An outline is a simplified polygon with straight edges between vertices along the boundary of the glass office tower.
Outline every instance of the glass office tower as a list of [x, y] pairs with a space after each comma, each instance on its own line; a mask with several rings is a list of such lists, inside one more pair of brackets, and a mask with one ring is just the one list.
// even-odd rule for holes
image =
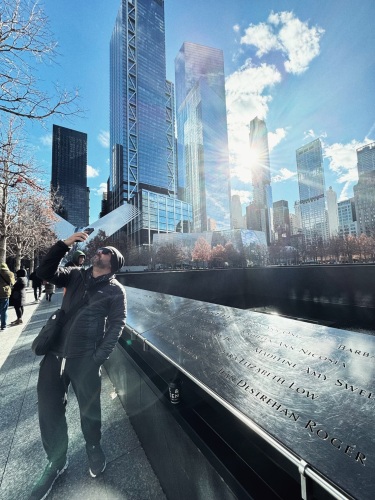
[[136, 203], [136, 194], [144, 189], [175, 198], [176, 190], [176, 171], [174, 125], [174, 88], [172, 83], [166, 80], [164, 6], [164, 0], [122, 0], [118, 13], [110, 44], [110, 137], [111, 161], [109, 187], [109, 206], [112, 210], [124, 203]]
[[351, 198], [338, 203], [338, 211], [339, 231], [339, 235], [344, 237], [347, 236], [352, 236], [356, 237], [359, 236], [359, 226], [357, 220], [356, 214], [354, 197]]
[[178, 197], [191, 204], [193, 212], [193, 230], [197, 232], [226, 229], [230, 229], [230, 210], [231, 206], [227, 124], [226, 111], [224, 69], [223, 55], [222, 50], [185, 42], [182, 46], [175, 60], [176, 105], [177, 113], [178, 147]]
[[360, 233], [363, 233], [369, 236], [374, 236], [375, 232], [375, 143], [370, 143], [356, 150], [357, 151], [358, 183], [353, 187], [356, 213]]
[[357, 162], [358, 174], [359, 176], [363, 174], [368, 172], [375, 171], [375, 142], [363, 146], [356, 150], [357, 154]]
[[280, 242], [281, 241], [288, 241], [291, 233], [290, 230], [290, 221], [289, 212], [288, 201], [284, 200], [280, 200], [273, 203], [273, 220], [275, 239]]
[[249, 129], [249, 135], [251, 167], [253, 191], [253, 201], [252, 205], [253, 219], [253, 224], [249, 229], [263, 231], [266, 235], [268, 246], [273, 240], [273, 220], [271, 178], [268, 139], [268, 132], [265, 122], [257, 117], [250, 122]]
[[59, 215], [76, 227], [83, 227], [88, 225], [89, 221], [89, 189], [87, 186], [87, 134], [60, 126], [53, 125], [52, 154], [52, 170], [51, 187], [56, 191], [61, 199], [60, 206], [57, 212]]
[[324, 242], [328, 236], [328, 228], [326, 212], [325, 182], [324, 177], [323, 161], [321, 143], [320, 139], [316, 139], [310, 143], [300, 148], [296, 152], [296, 156], [300, 202], [300, 208], [302, 228], [307, 243], [318, 242], [321, 238]]

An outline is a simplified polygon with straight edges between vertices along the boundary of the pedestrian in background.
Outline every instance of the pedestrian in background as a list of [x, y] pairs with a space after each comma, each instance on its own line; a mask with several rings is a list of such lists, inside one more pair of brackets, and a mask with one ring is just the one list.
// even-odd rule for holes
[[18, 325], [23, 323], [23, 319], [22, 319], [24, 311], [24, 306], [26, 302], [26, 290], [27, 284], [26, 269], [19, 269], [16, 273], [17, 279], [13, 287], [10, 299], [12, 305], [14, 306], [17, 317], [17, 319], [10, 324], [13, 326]]
[[0, 265], [0, 316], [1, 330], [5, 330], [7, 326], [7, 313], [9, 305], [9, 298], [12, 291], [12, 287], [15, 282], [15, 278], [13, 272], [10, 271], [7, 264], [2, 262]]
[[84, 252], [80, 250], [78, 250], [74, 252], [72, 256], [72, 260], [68, 261], [65, 265], [64, 267], [82, 267], [85, 261], [86, 256]]
[[35, 271], [30, 274], [30, 279], [32, 282], [32, 286], [34, 293], [34, 297], [35, 301], [37, 301], [41, 299], [42, 287], [42, 280], [37, 276]]
[[47, 301], [51, 301], [52, 296], [55, 292], [55, 285], [47, 281], [44, 282], [44, 283], [46, 298]]

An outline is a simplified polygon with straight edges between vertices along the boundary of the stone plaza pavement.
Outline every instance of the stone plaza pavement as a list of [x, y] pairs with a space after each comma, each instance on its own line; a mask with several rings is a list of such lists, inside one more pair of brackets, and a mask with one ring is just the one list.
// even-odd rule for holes
[[[60, 306], [62, 299], [62, 291], [58, 289], [51, 302], [47, 302], [43, 293], [41, 302], [34, 303], [33, 289], [28, 288], [23, 324], [10, 327], [0, 333], [0, 500], [27, 500], [34, 482], [38, 480], [47, 462], [41, 443], [38, 424], [36, 387], [40, 357], [35, 356], [31, 350], [32, 341], [53, 311]], [[166, 499], [159, 482], [152, 469], [141, 445], [107, 375], [103, 369], [102, 408], [102, 446], [107, 456], [107, 467], [104, 474], [94, 479], [89, 476], [84, 440], [80, 428], [78, 407], [73, 390], [69, 390], [67, 413], [69, 432], [69, 468], [56, 482], [48, 498], [52, 500], [162, 500]], [[8, 324], [16, 318], [14, 308], [9, 309]]]

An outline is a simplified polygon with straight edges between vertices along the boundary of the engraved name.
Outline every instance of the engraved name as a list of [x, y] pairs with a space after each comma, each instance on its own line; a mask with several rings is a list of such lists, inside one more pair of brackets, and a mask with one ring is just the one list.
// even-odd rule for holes
[[357, 355], [367, 358], [371, 359], [375, 359], [375, 355], [372, 354], [365, 351], [357, 350], [358, 349], [353, 349], [344, 345], [339, 345], [337, 349], [340, 350], [341, 350]]
[[365, 466], [366, 456], [361, 452], [355, 450], [357, 446], [355, 445], [344, 444], [342, 440], [335, 436], [331, 434], [320, 425], [318, 425], [315, 421], [310, 419], [304, 427], [312, 434], [318, 438], [326, 442], [338, 450], [343, 452], [346, 456], [354, 459], [358, 463], [363, 466]]
[[375, 393], [369, 391], [364, 389], [360, 389], [360, 388], [350, 384], [340, 379], [337, 379], [335, 385], [358, 395], [361, 396], [365, 397], [369, 399], [375, 399]]

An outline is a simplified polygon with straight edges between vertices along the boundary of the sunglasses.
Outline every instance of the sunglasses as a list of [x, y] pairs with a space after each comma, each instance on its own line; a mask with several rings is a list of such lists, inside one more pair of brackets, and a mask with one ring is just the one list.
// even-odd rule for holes
[[99, 253], [101, 253], [105, 255], [111, 254], [112, 256], [113, 252], [112, 251], [106, 248], [100, 248], [96, 251], [97, 255]]

